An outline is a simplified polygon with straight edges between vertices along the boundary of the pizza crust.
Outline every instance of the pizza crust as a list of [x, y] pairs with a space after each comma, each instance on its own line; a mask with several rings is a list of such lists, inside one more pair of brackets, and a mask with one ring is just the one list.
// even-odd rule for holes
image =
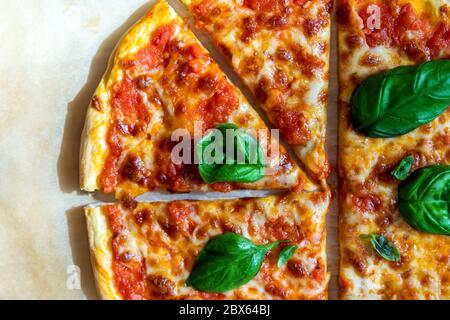
[[[167, 23], [175, 19], [180, 19], [169, 5], [164, 1], [159, 1], [151, 11], [129, 29], [123, 36], [114, 50], [109, 60], [107, 69], [94, 95], [88, 108], [85, 125], [82, 135], [81, 141], [80, 162], [80, 186], [82, 190], [89, 192], [94, 192], [101, 188], [99, 179], [103, 171], [103, 165], [109, 152], [106, 138], [111, 119], [110, 114], [111, 107], [109, 101], [109, 85], [114, 79], [121, 78], [123, 73], [119, 64], [121, 57], [126, 55], [133, 51], [133, 49], [141, 47], [140, 42], [144, 41], [145, 34], [149, 34], [162, 23]], [[93, 102], [96, 97], [100, 111], [93, 107]], [[145, 24], [145, 28], [138, 28], [140, 24]]]
[[97, 290], [102, 300], [121, 300], [121, 297], [114, 285], [114, 280], [112, 266], [112, 251], [110, 247], [112, 235], [106, 216], [102, 213], [102, 207], [98, 207], [94, 208], [85, 208], [85, 212], [89, 239], [89, 246], [93, 270], [96, 282]]

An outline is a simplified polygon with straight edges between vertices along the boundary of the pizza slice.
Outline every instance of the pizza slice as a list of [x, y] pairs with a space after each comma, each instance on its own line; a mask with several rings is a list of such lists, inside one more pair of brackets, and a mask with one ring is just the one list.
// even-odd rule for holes
[[326, 265], [326, 245], [325, 218], [330, 198], [329, 193], [312, 192], [301, 194], [292, 193], [282, 196], [273, 196], [265, 198], [209, 201], [181, 201], [165, 203], [141, 203], [127, 201], [120, 204], [86, 208], [86, 213], [92, 262], [100, 296], [104, 299], [132, 300], [221, 299], [326, 299], [329, 276]]
[[341, 186], [341, 265], [340, 276], [342, 299], [450, 299], [450, 219], [449, 215], [450, 153], [450, 61], [442, 60], [450, 58], [450, 3], [444, 0], [424, 1], [340, 0], [338, 9], [340, 60], [340, 135], [339, 154]]
[[[155, 189], [164, 189], [175, 192], [204, 191], [230, 191], [234, 189], [281, 189], [294, 188], [310, 190], [316, 188], [280, 145], [256, 112], [252, 108], [243, 95], [228, 79], [183, 21], [165, 1], [161, 1], [124, 36], [111, 59], [109, 67], [94, 96], [88, 111], [81, 150], [81, 189], [91, 192], [101, 190], [107, 193], [116, 193], [117, 197], [136, 196]], [[238, 163], [224, 161], [224, 166], [205, 165], [199, 173], [199, 164], [195, 160], [200, 147], [207, 148], [214, 140], [218, 146], [221, 139], [205, 141], [211, 128], [229, 129], [238, 135], [226, 147], [236, 148], [246, 155], [244, 160]], [[254, 162], [246, 161], [253, 155]]]
[[264, 110], [270, 120], [281, 132], [282, 136], [291, 146], [311, 175], [324, 182], [331, 170], [325, 153], [326, 125], [329, 69], [331, 0], [183, 0], [195, 17], [198, 25], [209, 33], [231, 63], [235, 71], [249, 88]]

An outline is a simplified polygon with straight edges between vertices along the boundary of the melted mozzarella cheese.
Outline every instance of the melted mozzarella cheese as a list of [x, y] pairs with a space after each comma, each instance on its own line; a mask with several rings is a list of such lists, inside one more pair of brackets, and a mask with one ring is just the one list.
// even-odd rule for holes
[[[341, 61], [340, 66], [341, 99], [340, 132], [340, 170], [343, 187], [341, 191], [341, 267], [340, 274], [343, 298], [350, 299], [450, 299], [450, 237], [422, 233], [415, 230], [405, 222], [398, 210], [397, 203], [397, 185], [395, 181], [388, 182], [380, 178], [380, 174], [387, 174], [408, 153], [414, 154], [420, 167], [440, 163], [450, 164], [450, 146], [447, 138], [450, 131], [450, 113], [449, 109], [434, 121], [400, 137], [384, 139], [376, 139], [368, 138], [354, 131], [350, 123], [349, 108], [351, 96], [357, 85], [369, 76], [401, 65], [409, 65], [415, 63], [405, 55], [401, 48], [380, 46], [371, 48], [363, 41], [356, 46], [349, 46], [348, 37], [357, 35], [364, 39], [360, 26], [360, 19], [357, 15], [357, 2], [353, 1], [351, 5], [350, 23], [340, 26], [339, 40]], [[379, 257], [367, 243], [358, 237], [362, 234], [385, 234], [399, 248], [402, 258], [398, 263], [389, 262]], [[431, 15], [447, 1], [403, 1], [413, 4], [416, 10], [423, 12], [432, 6]], [[363, 63], [368, 61], [372, 64]]]
[[[148, 71], [134, 57], [147, 48], [152, 41], [153, 34], [160, 27], [173, 26], [172, 41], [178, 41], [181, 48], [175, 57], [170, 56], [168, 64], [177, 66], [179, 59], [193, 59], [188, 56], [183, 56], [183, 50], [195, 46], [202, 57], [198, 59], [202, 66], [201, 75], [212, 75], [228, 86], [239, 102], [237, 108], [223, 122], [235, 123], [244, 130], [269, 130], [265, 124], [240, 91], [229, 80], [212, 59], [206, 50], [187, 27], [184, 22], [165, 1], [160, 1], [151, 11], [128, 32], [119, 45], [111, 61], [111, 65], [96, 92], [95, 96], [101, 107], [100, 111], [89, 108], [84, 136], [81, 172], [82, 189], [92, 192], [102, 188], [101, 180], [110, 150], [107, 140], [112, 120], [112, 102], [114, 94], [114, 88], [128, 77], [134, 80], [144, 74], [149, 80], [150, 86], [144, 90], [140, 90], [138, 94], [150, 113], [151, 120], [146, 124], [145, 131], [137, 135], [125, 134], [121, 136], [122, 153], [117, 163], [120, 167], [130, 155], [139, 157], [152, 180], [150, 188], [129, 179], [120, 179], [116, 188], [116, 194], [119, 198], [125, 195], [138, 196], [155, 187], [165, 189], [170, 187], [158, 178], [161, 167], [160, 158], [164, 151], [160, 149], [163, 142], [170, 139], [173, 132], [178, 129], [186, 129], [194, 138], [194, 123], [199, 115], [198, 107], [216, 94], [213, 87], [206, 92], [201, 92], [194, 83], [183, 87], [177, 83], [177, 72], [168, 71], [166, 65], [160, 64]], [[267, 168], [272, 174], [252, 184], [240, 184], [238, 188], [259, 189], [277, 188], [286, 189], [303, 182], [306, 190], [318, 189], [300, 168], [291, 160], [283, 146], [279, 144], [279, 153], [289, 159], [291, 169], [283, 167], [273, 158], [269, 159]], [[212, 191], [211, 186], [188, 180], [182, 190], [172, 190], [177, 192], [200, 191]], [[188, 110], [180, 114], [175, 111], [181, 102]], [[130, 60], [135, 63], [133, 68], [124, 68], [124, 62]], [[163, 164], [169, 166], [167, 158]]]
[[[201, 24], [220, 46], [231, 54], [230, 59], [234, 69], [256, 96], [259, 85], [263, 79], [271, 81], [275, 78], [276, 70], [282, 70], [288, 76], [289, 88], [283, 93], [269, 94], [267, 101], [262, 103], [262, 107], [268, 114], [269, 119], [276, 124], [278, 118], [271, 114], [271, 109], [282, 106], [283, 112], [295, 111], [300, 112], [306, 119], [306, 127], [310, 132], [307, 143], [301, 144], [295, 144], [293, 149], [309, 171], [321, 179], [328, 175], [329, 166], [325, 152], [326, 114], [326, 98], [328, 87], [330, 32], [330, 15], [327, 8], [328, 1], [310, 1], [302, 5], [286, 2], [291, 12], [282, 28], [277, 29], [260, 25], [250, 39], [243, 40], [242, 36], [246, 19], [258, 20], [258, 14], [240, 1], [230, 0], [182, 0], [195, 15], [197, 6], [215, 8], [219, 14], [209, 12], [206, 17], [197, 16]], [[320, 61], [320, 66], [313, 71], [313, 76], [306, 75], [296, 61], [307, 64], [306, 59], [297, 58], [294, 52], [291, 60], [277, 61], [276, 56], [279, 49], [290, 51], [298, 50], [304, 55], [311, 55]], [[262, 14], [267, 15], [266, 19], [278, 18], [281, 13], [269, 11]], [[247, 72], [249, 61], [256, 61], [257, 66], [255, 71]], [[313, 28], [314, 35], [306, 35], [305, 26], [315, 24]]]
[[[123, 222], [123, 230], [119, 237], [127, 239], [120, 242], [120, 252], [133, 252], [135, 261], [146, 261], [146, 278], [160, 277], [175, 284], [174, 295], [159, 297], [174, 299], [208, 299], [205, 295], [184, 285], [193, 267], [196, 257], [210, 239], [231, 229], [259, 244], [280, 240], [276, 237], [302, 239], [298, 241], [299, 247], [291, 261], [302, 264], [302, 274], [292, 273], [287, 266], [277, 268], [278, 251], [274, 250], [267, 256], [259, 274], [247, 284], [220, 296], [225, 299], [325, 299], [327, 295], [327, 287], [329, 276], [326, 270], [325, 239], [325, 218], [330, 198], [328, 193], [309, 193], [257, 199], [216, 201], [212, 202], [198, 202], [154, 203], [140, 204], [131, 212], [119, 206]], [[174, 221], [169, 219], [172, 204], [184, 210], [188, 207], [190, 214], [181, 220]], [[148, 213], [147, 218], [143, 224], [137, 225], [135, 215], [144, 211]], [[151, 292], [148, 298], [157, 299], [159, 293]], [[171, 223], [176, 223], [178, 227], [173, 229], [166, 227]], [[104, 248], [112, 241], [104, 238]]]

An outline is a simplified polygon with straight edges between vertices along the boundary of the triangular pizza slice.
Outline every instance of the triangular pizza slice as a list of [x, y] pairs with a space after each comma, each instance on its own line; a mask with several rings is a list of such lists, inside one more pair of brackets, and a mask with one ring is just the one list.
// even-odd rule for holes
[[86, 212], [93, 268], [101, 298], [111, 300], [195, 300], [230, 299], [245, 300], [290, 299], [326, 299], [329, 275], [327, 271], [325, 219], [330, 199], [329, 192], [309, 192], [254, 199], [246, 199], [211, 201], [180, 201], [165, 203], [147, 203], [125, 202], [121, 204], [87, 208]]
[[[234, 189], [283, 189], [296, 187], [300, 189], [314, 189], [315, 187], [282, 147], [277, 145], [274, 137], [255, 110], [251, 107], [241, 92], [228, 79], [183, 21], [165, 1], [161, 1], [124, 36], [110, 61], [110, 65], [95, 94], [88, 112], [81, 150], [81, 188], [87, 191], [101, 190], [107, 193], [115, 193], [120, 197], [128, 195], [133, 197], [155, 189], [164, 189], [175, 192], [206, 191], [230, 191]], [[229, 162], [228, 156], [222, 164], [199, 166], [195, 156], [211, 145], [217, 146], [220, 139], [211, 139], [208, 132], [215, 128], [220, 132], [230, 129], [237, 137], [229, 142], [223, 140], [223, 146], [231, 144], [245, 156], [242, 162]], [[248, 166], [246, 160], [256, 153], [258, 158]], [[187, 138], [191, 139], [174, 153], [176, 147]], [[174, 161], [174, 154], [182, 158]], [[219, 151], [211, 153], [214, 157]], [[203, 153], [196, 158], [203, 158]]]
[[283, 137], [293, 148], [310, 173], [317, 179], [324, 181], [330, 173], [330, 169], [325, 150], [328, 87], [329, 69], [331, 0], [183, 0], [197, 20], [197, 26], [206, 30], [229, 59], [235, 71], [254, 94], [271, 121], [281, 132]]

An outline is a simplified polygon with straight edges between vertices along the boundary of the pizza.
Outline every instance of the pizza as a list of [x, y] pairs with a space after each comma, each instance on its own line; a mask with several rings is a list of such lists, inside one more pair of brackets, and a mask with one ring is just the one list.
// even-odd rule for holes
[[[300, 194], [292, 193], [264, 198], [208, 201], [187, 201], [144, 203], [125, 201], [119, 204], [85, 208], [92, 261], [99, 292], [103, 299], [119, 300], [234, 299], [326, 299], [329, 276], [326, 265], [326, 235], [324, 225], [330, 197], [328, 192], [312, 192]], [[205, 256], [198, 257], [210, 240], [225, 237], [238, 237], [259, 246], [282, 240], [288, 241], [261, 255], [262, 263], [255, 276], [231, 290], [224, 291], [215, 287], [199, 290], [187, 284], [197, 261], [205, 260]], [[230, 266], [237, 261], [231, 259], [229, 263], [220, 265], [221, 276], [217, 286], [229, 280]], [[279, 265], [280, 251], [293, 246], [295, 250]], [[210, 264], [208, 270], [201, 280], [211, 276], [212, 268]], [[240, 264], [239, 274], [248, 271]]]
[[197, 20], [197, 26], [206, 30], [229, 60], [235, 71], [249, 88], [275, 127], [279, 129], [284, 140], [289, 143], [310, 174], [316, 179], [323, 181], [331, 174], [325, 151], [327, 105], [329, 69], [331, 0], [183, 0]]
[[[450, 2], [443, 0], [422, 1], [412, 0], [340, 0], [338, 5], [340, 76], [340, 120], [339, 170], [341, 182], [340, 191], [340, 251], [341, 255], [340, 278], [342, 299], [450, 299], [450, 239], [448, 235], [428, 232], [420, 229], [420, 225], [406, 219], [402, 201], [414, 191], [406, 187], [431, 170], [440, 170], [450, 163], [450, 112], [447, 105], [440, 105], [441, 111], [422, 122], [413, 122], [420, 120], [421, 113], [430, 113], [439, 96], [450, 88], [449, 82], [425, 98], [434, 103], [421, 103], [416, 99], [410, 99], [406, 105], [405, 112], [382, 121], [375, 122], [375, 115], [362, 112], [357, 108], [368, 105], [379, 106], [384, 100], [377, 101], [381, 89], [385, 99], [395, 104], [411, 94], [408, 90], [413, 74], [416, 80], [415, 87], [423, 88], [437, 81], [448, 81], [448, 75], [439, 80], [439, 73], [450, 65], [444, 59], [450, 58]], [[373, 246], [381, 243], [393, 253], [390, 260], [377, 253]], [[399, 168], [413, 173], [404, 183], [396, 179]], [[443, 218], [448, 217], [448, 207], [442, 206]], [[367, 93], [370, 88], [378, 88], [369, 95]], [[441, 186], [442, 190], [448, 187], [448, 183]], [[428, 214], [434, 214], [431, 206]]]
[[[165, 1], [161, 1], [124, 36], [111, 58], [109, 67], [94, 96], [88, 111], [81, 149], [81, 189], [91, 192], [100, 190], [106, 193], [115, 193], [118, 198], [135, 197], [148, 191], [163, 189], [174, 192], [211, 191], [227, 192], [236, 189], [286, 189], [293, 188], [311, 190], [316, 188], [283, 148], [277, 144], [271, 132], [243, 95], [228, 79], [183, 21]], [[223, 124], [231, 125], [242, 130], [253, 130], [262, 136], [260, 147], [264, 149], [266, 174], [256, 181], [220, 181], [216, 183], [209, 183], [200, 176], [198, 166], [195, 162], [175, 162], [172, 156], [177, 143], [174, 139], [174, 135], [183, 133], [191, 149], [183, 149], [182, 153], [192, 159], [191, 155], [195, 154], [195, 141], [205, 136], [209, 130]], [[275, 150], [274, 145], [280, 150]]]

